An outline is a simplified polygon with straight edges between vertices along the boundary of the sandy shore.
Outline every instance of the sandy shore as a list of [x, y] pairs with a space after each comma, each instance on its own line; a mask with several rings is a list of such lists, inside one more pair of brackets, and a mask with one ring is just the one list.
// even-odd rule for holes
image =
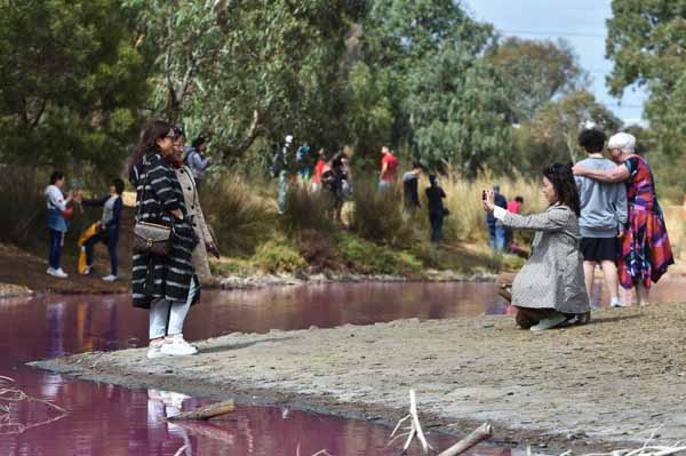
[[524, 442], [552, 449], [602, 449], [645, 438], [660, 424], [659, 439], [667, 441], [686, 438], [686, 304], [598, 311], [591, 325], [539, 333], [517, 330], [509, 317], [487, 317], [424, 322], [408, 320], [382, 324], [259, 334], [234, 334], [199, 342], [199, 356], [147, 361], [144, 349], [78, 355], [62, 359], [37, 363], [41, 367], [69, 373], [83, 378], [112, 382], [132, 387], [146, 386], [220, 398], [233, 397], [249, 401], [286, 403], [305, 408], [393, 423], [405, 413], [410, 388], [417, 390], [420, 413], [427, 427], [459, 434], [466, 433], [485, 419], [496, 423], [496, 441], [507, 443]]

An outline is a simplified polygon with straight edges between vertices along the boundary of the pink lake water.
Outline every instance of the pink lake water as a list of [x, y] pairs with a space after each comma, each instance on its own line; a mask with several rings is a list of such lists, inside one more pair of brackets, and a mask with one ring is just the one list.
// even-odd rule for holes
[[[84, 296], [53, 296], [0, 300], [0, 374], [14, 379], [18, 387], [31, 396], [52, 401], [69, 412], [62, 419], [40, 425], [57, 415], [43, 404], [22, 402], [12, 404], [8, 414], [0, 413], [0, 455], [173, 455], [185, 445], [184, 455], [311, 455], [323, 449], [334, 455], [398, 455], [398, 448], [386, 448], [390, 429], [363, 421], [346, 419], [278, 407], [266, 407], [241, 404], [227, 421], [179, 426], [165, 422], [166, 417], [206, 402], [201, 398], [191, 398], [178, 393], [152, 390], [132, 390], [108, 384], [80, 381], [63, 375], [27, 368], [24, 362], [96, 350], [110, 350], [146, 345], [147, 312], [132, 308], [127, 295]], [[265, 332], [271, 329], [293, 330], [317, 326], [322, 328], [348, 324], [368, 324], [405, 318], [435, 319], [507, 313], [508, 309], [496, 295], [493, 283], [368, 283], [319, 285], [240, 291], [206, 291], [201, 303], [191, 311], [184, 334], [190, 341], [233, 332]], [[681, 299], [684, 279], [667, 277], [655, 289], [653, 300], [674, 301]], [[471, 453], [482, 455], [511, 455], [522, 451], [481, 445]], [[454, 443], [454, 438], [431, 433], [429, 439], [439, 449]], [[23, 432], [16, 432], [23, 426], [28, 428]]]

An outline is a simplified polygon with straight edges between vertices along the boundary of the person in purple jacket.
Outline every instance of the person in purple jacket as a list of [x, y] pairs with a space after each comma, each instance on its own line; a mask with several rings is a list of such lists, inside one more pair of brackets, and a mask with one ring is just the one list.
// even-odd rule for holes
[[118, 280], [118, 246], [123, 204], [121, 196], [124, 189], [124, 183], [122, 179], [117, 178], [112, 181], [109, 194], [97, 199], [90, 199], [82, 200], [81, 204], [85, 206], [98, 206], [103, 207], [103, 213], [102, 218], [98, 223], [98, 233], [87, 241], [84, 245], [86, 252], [86, 261], [87, 265], [84, 274], [90, 274], [93, 263], [94, 247], [97, 242], [102, 242], [107, 244], [111, 265], [111, 273], [103, 278], [103, 280], [112, 282]]

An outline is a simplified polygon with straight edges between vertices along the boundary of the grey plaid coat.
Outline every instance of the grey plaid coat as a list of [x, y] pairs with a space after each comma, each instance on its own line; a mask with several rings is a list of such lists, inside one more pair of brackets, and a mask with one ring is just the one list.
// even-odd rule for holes
[[[187, 212], [182, 191], [172, 166], [157, 153], [152, 151], [145, 155], [143, 159], [133, 167], [130, 180], [137, 190], [137, 216], [140, 220], [174, 227], [171, 252], [165, 257], [147, 253], [134, 252], [132, 260], [132, 285], [133, 305], [137, 307], [148, 308], [154, 299], [163, 298], [171, 302], [178, 301], [186, 301], [194, 274], [191, 256], [196, 243], [192, 226], [187, 217], [177, 222], [170, 213], [175, 210], [179, 210], [186, 216]], [[197, 293], [194, 297], [194, 303], [200, 295]]]
[[526, 216], [508, 213], [503, 216], [502, 221], [504, 225], [514, 229], [536, 231], [533, 243], [533, 253], [521, 271], [517, 274], [512, 287], [512, 304], [519, 307], [542, 309], [554, 309], [560, 312], [571, 314], [587, 312], [590, 308], [588, 295], [584, 285], [583, 259], [579, 249], [580, 237], [578, 219], [574, 212], [567, 206], [556, 204], [551, 206], [543, 213]]

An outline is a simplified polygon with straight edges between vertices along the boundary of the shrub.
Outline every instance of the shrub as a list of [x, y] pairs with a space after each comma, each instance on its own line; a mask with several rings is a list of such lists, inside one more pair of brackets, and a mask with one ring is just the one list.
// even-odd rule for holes
[[314, 230], [322, 232], [330, 233], [335, 230], [335, 225], [333, 221], [333, 210], [332, 201], [327, 191], [312, 192], [305, 188], [295, 185], [291, 185], [287, 196], [287, 200], [285, 213], [280, 217], [280, 221], [285, 231], [289, 234], [299, 233], [305, 230]]
[[406, 222], [408, 218], [404, 216], [402, 208], [402, 191], [398, 186], [383, 192], [378, 190], [375, 183], [371, 180], [355, 181], [355, 189], [353, 195], [354, 206], [351, 223], [351, 230], [365, 239], [381, 244], [386, 244], [396, 247], [406, 247], [411, 245], [417, 238], [411, 224]]
[[339, 270], [345, 268], [342, 261], [336, 250], [335, 243], [331, 235], [314, 230], [308, 229], [299, 234], [297, 242], [298, 247], [301, 254], [313, 270]]
[[348, 233], [341, 233], [338, 237], [338, 246], [341, 256], [347, 263], [349, 268], [356, 271], [364, 274], [381, 273], [385, 274], [412, 273], [419, 272], [423, 267], [422, 262], [418, 260], [411, 253], [405, 252], [397, 253], [389, 249]]
[[208, 223], [214, 230], [222, 254], [241, 256], [252, 255], [259, 244], [270, 238], [274, 229], [275, 217], [273, 210], [266, 201], [255, 195], [255, 187], [245, 182], [238, 176], [225, 173], [212, 179], [206, 186], [201, 189], [201, 197], [203, 210]]
[[270, 273], [289, 272], [293, 272], [305, 268], [307, 264], [296, 248], [283, 241], [270, 240], [258, 247], [253, 259], [256, 265], [262, 269]]

